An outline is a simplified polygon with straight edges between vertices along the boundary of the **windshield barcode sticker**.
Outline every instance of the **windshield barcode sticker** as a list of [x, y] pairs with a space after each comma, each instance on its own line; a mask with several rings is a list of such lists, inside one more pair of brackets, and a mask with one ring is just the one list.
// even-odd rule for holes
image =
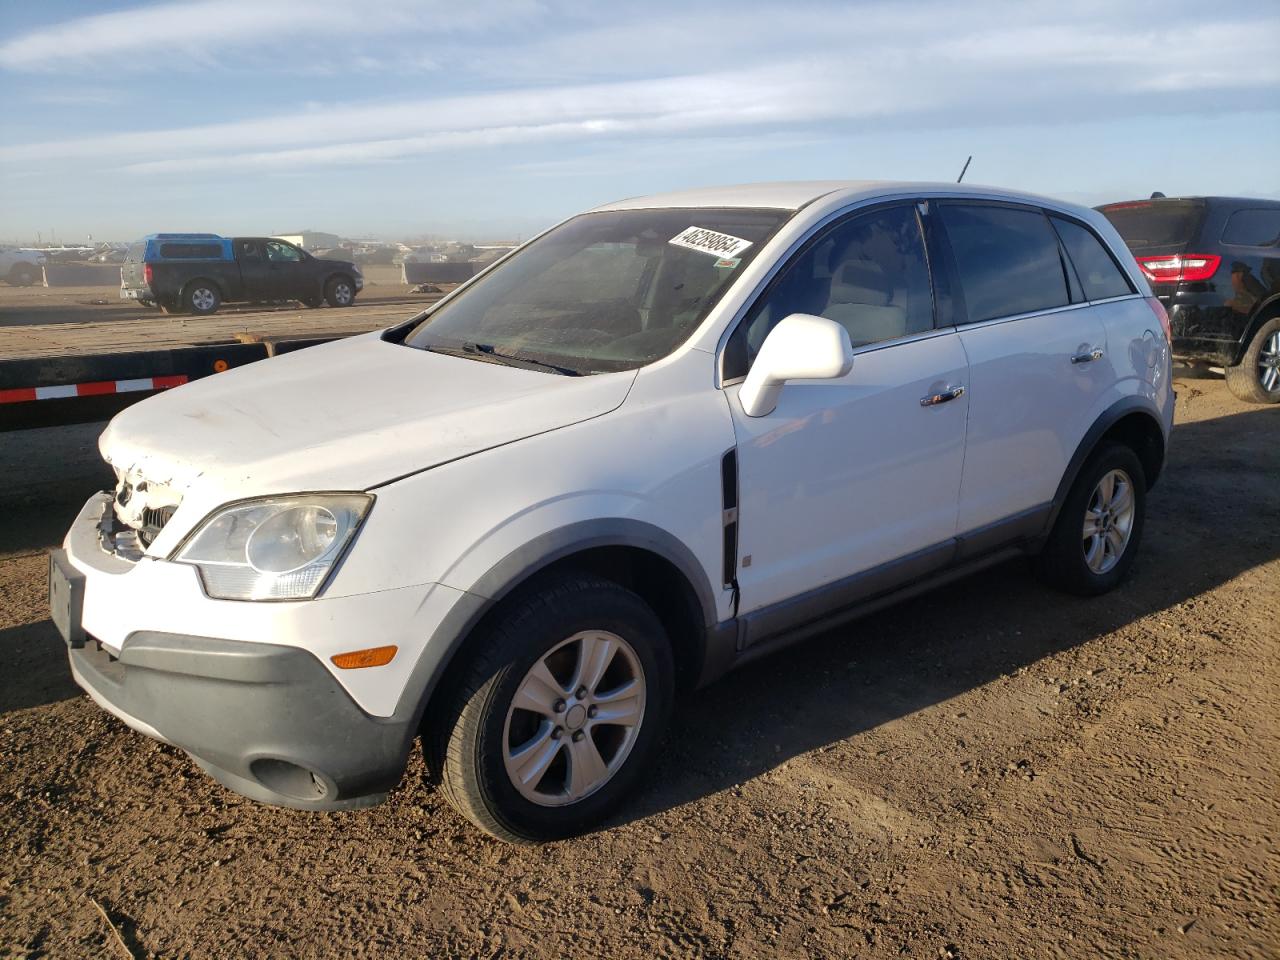
[[751, 246], [753, 242], [704, 228], [691, 226], [668, 242], [672, 244], [727, 259], [735, 258]]

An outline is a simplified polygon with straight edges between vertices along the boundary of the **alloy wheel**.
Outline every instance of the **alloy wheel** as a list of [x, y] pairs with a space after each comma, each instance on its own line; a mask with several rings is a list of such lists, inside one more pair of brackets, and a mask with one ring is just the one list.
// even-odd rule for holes
[[603, 787], [625, 763], [644, 721], [646, 685], [640, 661], [631, 644], [616, 634], [601, 630], [579, 632], [555, 646], [535, 662], [521, 682], [508, 709], [503, 732], [503, 759], [508, 778], [522, 796], [539, 806], [562, 806], [580, 801]]
[[1105, 474], [1096, 485], [1087, 505], [1083, 525], [1082, 545], [1086, 564], [1094, 574], [1107, 574], [1118, 563], [1131, 537], [1134, 522], [1136, 505], [1132, 479], [1124, 470], [1114, 469]]
[[1280, 330], [1272, 333], [1264, 343], [1259, 354], [1258, 367], [1259, 380], [1263, 389], [1269, 393], [1274, 393], [1280, 391]]

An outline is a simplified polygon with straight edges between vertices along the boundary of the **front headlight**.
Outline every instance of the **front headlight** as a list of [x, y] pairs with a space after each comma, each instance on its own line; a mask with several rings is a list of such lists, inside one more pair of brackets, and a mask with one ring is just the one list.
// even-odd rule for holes
[[356, 532], [373, 499], [366, 494], [315, 494], [261, 499], [228, 506], [209, 516], [171, 559], [197, 566], [207, 594], [218, 599], [251, 600], [307, 599], [314, 596]]

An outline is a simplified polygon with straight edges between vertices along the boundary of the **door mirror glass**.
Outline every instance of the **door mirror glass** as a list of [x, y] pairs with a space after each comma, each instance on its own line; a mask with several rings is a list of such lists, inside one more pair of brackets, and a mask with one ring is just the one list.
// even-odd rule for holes
[[752, 417], [765, 416], [775, 409], [783, 385], [790, 380], [813, 380], [834, 379], [847, 375], [853, 364], [852, 346], [848, 331], [842, 325], [822, 317], [797, 313], [786, 317], [768, 334], [738, 394], [745, 413]]

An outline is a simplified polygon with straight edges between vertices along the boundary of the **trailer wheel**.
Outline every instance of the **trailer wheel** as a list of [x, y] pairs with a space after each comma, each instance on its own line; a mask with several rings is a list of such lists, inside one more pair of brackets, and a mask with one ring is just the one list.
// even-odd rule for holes
[[185, 290], [183, 300], [184, 305], [188, 312], [200, 315], [207, 315], [216, 312], [221, 303], [220, 293], [216, 285], [208, 280], [198, 279], [188, 284]]

